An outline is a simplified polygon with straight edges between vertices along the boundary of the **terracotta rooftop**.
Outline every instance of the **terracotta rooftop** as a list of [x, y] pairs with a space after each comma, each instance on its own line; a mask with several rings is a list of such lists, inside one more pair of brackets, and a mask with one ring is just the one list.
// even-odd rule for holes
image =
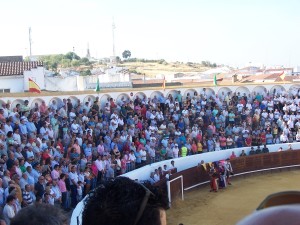
[[24, 62], [0, 62], [0, 76], [8, 76], [19, 75], [23, 75], [24, 73], [24, 71], [28, 71], [34, 68], [40, 67], [43, 66], [43, 62], [42, 61], [38, 61], [26, 62], [22, 61]]
[[272, 80], [274, 81], [278, 79], [278, 78], [281, 79], [280, 77], [281, 73], [275, 73], [271, 74], [262, 74], [252, 75], [244, 78], [239, 82], [252, 82], [256, 80]]

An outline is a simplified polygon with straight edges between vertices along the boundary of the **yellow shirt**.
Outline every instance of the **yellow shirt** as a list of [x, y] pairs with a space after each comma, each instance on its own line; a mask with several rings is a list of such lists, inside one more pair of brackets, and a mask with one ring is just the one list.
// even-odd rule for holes
[[197, 144], [197, 148], [198, 152], [202, 152], [203, 150], [201, 142], [198, 142]]

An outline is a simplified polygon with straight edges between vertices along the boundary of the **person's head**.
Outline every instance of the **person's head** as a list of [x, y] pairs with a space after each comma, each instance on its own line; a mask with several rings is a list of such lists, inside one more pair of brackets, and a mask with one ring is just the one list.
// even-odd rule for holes
[[31, 187], [30, 184], [26, 184], [25, 187], [25, 191], [30, 192], [31, 191]]
[[105, 224], [115, 225], [119, 224], [128, 225], [162, 225], [166, 224], [165, 211], [167, 207], [167, 199], [163, 198], [161, 193], [149, 191], [146, 187], [126, 177], [119, 177], [114, 180], [105, 183], [92, 191], [87, 198], [82, 215], [82, 225], [98, 225]]
[[38, 182], [42, 184], [46, 181], [45, 180], [44, 176], [40, 176], [38, 179]]
[[69, 224], [69, 222], [68, 217], [64, 214], [60, 208], [53, 206], [49, 204], [33, 204], [35, 205], [28, 206], [21, 209], [17, 214], [11, 221], [10, 225], [21, 225], [25, 224], [30, 225], [65, 225]]
[[6, 203], [10, 205], [14, 203], [15, 199], [15, 196], [12, 195], [8, 195], [7, 200], [6, 198]]

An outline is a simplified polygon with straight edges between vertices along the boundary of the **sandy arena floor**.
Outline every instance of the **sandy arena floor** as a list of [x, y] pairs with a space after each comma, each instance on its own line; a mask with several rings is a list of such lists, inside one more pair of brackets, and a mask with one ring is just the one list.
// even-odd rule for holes
[[184, 193], [185, 201], [178, 200], [167, 213], [168, 225], [177, 225], [182, 222], [185, 225], [228, 225], [235, 224], [240, 220], [253, 212], [256, 208], [264, 199], [267, 195], [277, 192], [291, 190], [300, 190], [300, 170], [294, 169], [295, 170], [280, 172], [272, 172], [259, 173], [242, 177], [240, 176], [232, 179], [232, 185], [223, 190], [221, 190], [217, 193], [209, 193], [209, 186], [204, 186], [196, 188]]

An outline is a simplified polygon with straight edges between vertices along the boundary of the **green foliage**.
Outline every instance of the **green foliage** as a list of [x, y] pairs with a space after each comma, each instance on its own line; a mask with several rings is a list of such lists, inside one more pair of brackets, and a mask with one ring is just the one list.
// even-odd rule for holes
[[69, 59], [65, 59], [65, 58], [61, 60], [61, 62], [60, 66], [64, 68], [70, 67], [71, 65], [71, 60]]
[[61, 67], [61, 68], [65, 68], [73, 66], [74, 67], [78, 67], [82, 65], [88, 66], [92, 64], [91, 63], [88, 58], [85, 57], [81, 59], [79, 56], [72, 52], [69, 52], [64, 55], [64, 54], [47, 55], [39, 57], [38, 60], [43, 61], [45, 68], [51, 70], [55, 72], [57, 72], [57, 69]]
[[30, 59], [27, 55], [24, 59], [25, 62], [29, 62], [30, 60]]
[[82, 76], [86, 76], [91, 75], [91, 72], [88, 68], [87, 70], [80, 71], [80, 75]]
[[76, 67], [80, 66], [80, 61], [75, 59], [76, 60], [72, 60], [71, 63], [72, 67]]
[[209, 61], [202, 61], [201, 64], [202, 66], [209, 67], [217, 67], [217, 64], [216, 63], [212, 63]]
[[168, 63], [163, 59], [162, 59], [157, 62], [160, 64], [162, 64], [167, 65]]
[[125, 50], [122, 54], [122, 56], [125, 60], [126, 59], [131, 57], [131, 52], [129, 50]]
[[116, 56], [116, 61], [117, 63], [121, 63], [122, 62], [120, 57], [118, 56]]
[[73, 59], [80, 60], [80, 58], [76, 53], [72, 52], [68, 52], [68, 53], [64, 55], [64, 58], [68, 59], [73, 60]]

